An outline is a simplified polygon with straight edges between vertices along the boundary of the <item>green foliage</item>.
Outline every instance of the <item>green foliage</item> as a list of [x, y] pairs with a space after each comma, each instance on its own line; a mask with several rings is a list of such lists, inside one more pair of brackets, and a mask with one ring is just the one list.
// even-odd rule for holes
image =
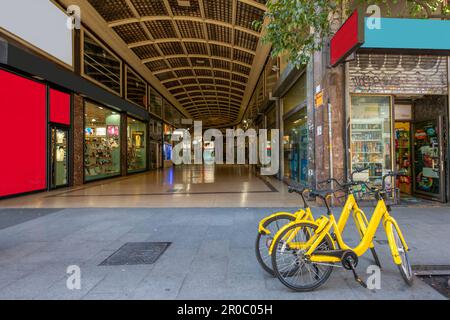
[[[338, 14], [344, 10], [348, 13], [348, 1], [344, 0], [337, 0], [333, 1], [323, 0], [269, 0], [267, 4], [267, 11], [264, 18], [269, 22], [263, 25], [263, 21], [255, 21], [253, 24], [255, 29], [259, 30], [263, 27], [263, 42], [272, 45], [272, 56], [276, 57], [287, 53], [290, 62], [298, 68], [303, 65], [307, 64], [313, 53], [322, 49], [324, 43], [323, 39], [327, 38], [331, 33], [331, 22], [334, 15]], [[428, 18], [432, 17], [443, 18], [450, 14], [450, 6], [446, 0], [405, 0], [405, 5], [412, 16]], [[363, 6], [367, 6], [373, 4], [383, 5], [390, 14], [392, 6], [398, 4], [399, 0], [371, 0], [367, 1], [357, 0], [354, 5]], [[435, 14], [440, 11], [439, 15]]]

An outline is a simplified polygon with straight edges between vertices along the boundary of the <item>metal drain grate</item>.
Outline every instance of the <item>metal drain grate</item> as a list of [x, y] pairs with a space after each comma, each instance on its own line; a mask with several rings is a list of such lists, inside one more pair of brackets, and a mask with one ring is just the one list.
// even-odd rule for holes
[[435, 290], [441, 294], [448, 299], [450, 299], [450, 265], [413, 265], [412, 268], [415, 275]]
[[112, 266], [135, 265], [145, 265], [154, 264], [161, 256], [167, 249], [172, 243], [166, 242], [147, 242], [143, 243], [142, 242], [138, 243], [127, 243], [105, 260], [99, 266]]
[[448, 299], [450, 299], [450, 275], [428, 275], [426, 276], [422, 275], [418, 275], [419, 278], [441, 294]]

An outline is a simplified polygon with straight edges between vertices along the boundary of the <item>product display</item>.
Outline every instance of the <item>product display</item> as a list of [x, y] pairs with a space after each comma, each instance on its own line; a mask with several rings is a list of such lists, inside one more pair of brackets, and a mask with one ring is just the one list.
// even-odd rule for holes
[[396, 163], [396, 169], [399, 176], [397, 178], [397, 185], [401, 192], [407, 194], [412, 194], [411, 163], [411, 140], [410, 131], [411, 127], [409, 122], [397, 122], [395, 125]]
[[362, 168], [367, 168], [369, 169], [355, 176], [356, 180], [368, 181], [374, 184], [382, 184], [382, 175], [391, 170], [391, 138], [390, 97], [371, 97], [358, 96], [352, 98], [351, 140], [351, 153], [352, 171]]
[[308, 160], [307, 156], [308, 152], [308, 127], [307, 123], [306, 110], [304, 109], [285, 122], [285, 131], [286, 133], [283, 140], [285, 161], [285, 176], [290, 179], [296, 182], [307, 183], [308, 177]]
[[120, 115], [113, 111], [103, 107], [90, 103], [86, 103], [85, 112], [85, 121], [86, 125], [85, 132], [85, 179], [89, 181], [119, 175], [121, 171], [120, 164]]
[[127, 154], [128, 172], [138, 172], [147, 169], [147, 143], [146, 139], [147, 129], [147, 124], [141, 121], [132, 118], [128, 118], [128, 122], [127, 135], [128, 139], [127, 144]]

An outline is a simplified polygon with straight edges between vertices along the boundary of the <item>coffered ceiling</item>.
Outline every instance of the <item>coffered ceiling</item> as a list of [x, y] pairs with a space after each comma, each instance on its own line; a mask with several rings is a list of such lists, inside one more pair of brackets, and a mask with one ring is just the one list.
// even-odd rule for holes
[[86, 0], [90, 5], [105, 21], [108, 27], [113, 30], [179, 103], [194, 119], [203, 121], [205, 126], [222, 126], [236, 123], [246, 105], [246, 100], [253, 90], [257, 79], [262, 66], [255, 70], [255, 64], [263, 64], [268, 54], [268, 50], [261, 50], [260, 30], [255, 30], [252, 26], [253, 21], [262, 19], [265, 9], [264, 0]]

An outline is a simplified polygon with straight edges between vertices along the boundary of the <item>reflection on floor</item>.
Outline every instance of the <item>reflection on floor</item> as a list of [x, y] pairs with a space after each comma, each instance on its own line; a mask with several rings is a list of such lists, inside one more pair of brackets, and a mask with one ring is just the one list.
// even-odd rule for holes
[[284, 183], [274, 178], [259, 176], [253, 167], [233, 165], [201, 166], [184, 166], [138, 174], [127, 177], [101, 181], [92, 183], [76, 188], [71, 188], [0, 201], [0, 207], [37, 208], [103, 207], [108, 208], [117, 207], [261, 207], [299, 206], [301, 202], [298, 196], [289, 194]]

